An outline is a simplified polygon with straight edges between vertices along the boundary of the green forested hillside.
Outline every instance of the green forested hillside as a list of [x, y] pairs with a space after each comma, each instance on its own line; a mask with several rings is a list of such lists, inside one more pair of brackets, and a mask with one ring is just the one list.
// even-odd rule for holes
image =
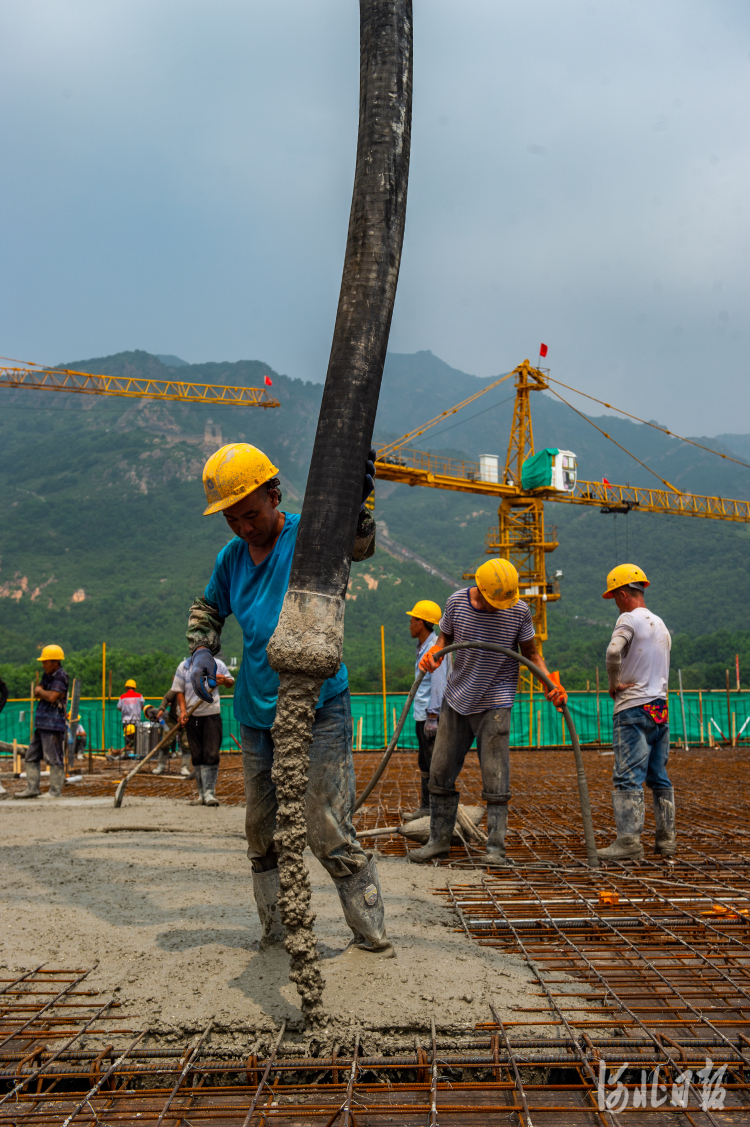
[[[258, 386], [267, 372], [282, 406], [274, 410], [187, 407], [54, 393], [3, 391], [0, 418], [0, 664], [33, 662], [41, 645], [52, 639], [80, 653], [102, 643], [141, 656], [159, 651], [174, 658], [183, 657], [186, 610], [192, 598], [203, 590], [217, 552], [229, 537], [222, 517], [203, 518], [202, 465], [216, 443], [203, 444], [206, 422], [221, 428], [222, 441], [245, 440], [259, 444], [279, 465], [287, 511], [300, 511], [322, 387], [280, 375], [259, 361], [180, 366], [180, 378]], [[640, 563], [653, 581], [648, 601], [686, 643], [684, 667], [723, 669], [744, 646], [740, 631], [750, 631], [750, 614], [745, 597], [749, 527], [695, 519], [638, 515], [614, 518], [592, 510], [550, 504], [546, 519], [557, 524], [560, 547], [548, 564], [564, 571], [561, 602], [550, 608], [550, 661], [592, 672], [614, 612], [600, 597], [608, 568], [628, 557]], [[409, 679], [413, 650], [404, 613], [418, 596], [445, 600], [451, 589], [415, 564], [395, 559], [379, 548], [373, 560], [354, 566], [347, 605], [345, 656], [356, 689], [378, 686], [381, 623], [385, 625], [389, 675], [395, 686]], [[483, 557], [485, 530], [497, 517], [487, 499], [383, 483], [377, 489], [376, 517], [388, 534], [457, 580]], [[487, 383], [456, 371], [428, 352], [387, 359], [376, 437], [394, 436], [441, 411]], [[607, 418], [605, 430], [684, 489], [741, 497], [750, 496], [750, 472], [635, 424]], [[536, 441], [576, 450], [581, 476], [648, 484], [650, 476], [560, 403], [541, 393], [533, 401]], [[423, 445], [471, 455], [505, 450], [512, 389], [507, 383], [469, 409], [477, 418], [426, 437]], [[68, 365], [93, 372], [164, 376], [176, 373], [145, 352], [132, 352]], [[226, 628], [224, 652], [228, 657], [242, 654], [239, 634], [231, 619]], [[722, 438], [723, 448], [744, 450], [745, 435]], [[703, 634], [714, 640], [701, 649]]]

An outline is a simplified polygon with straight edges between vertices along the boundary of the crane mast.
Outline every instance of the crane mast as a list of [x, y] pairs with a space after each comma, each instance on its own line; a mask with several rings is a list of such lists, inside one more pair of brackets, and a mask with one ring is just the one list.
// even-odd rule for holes
[[503, 497], [498, 512], [498, 527], [489, 530], [486, 539], [487, 554], [510, 559], [519, 573], [519, 594], [531, 606], [538, 642], [547, 640], [547, 603], [561, 598], [559, 592], [547, 579], [545, 556], [558, 546], [557, 541], [546, 539], [543, 499], [520, 492], [524, 462], [535, 453], [529, 393], [547, 388], [546, 374], [540, 369], [533, 368], [527, 358], [516, 370], [514, 411], [505, 464], [504, 484], [516, 486], [520, 495]]

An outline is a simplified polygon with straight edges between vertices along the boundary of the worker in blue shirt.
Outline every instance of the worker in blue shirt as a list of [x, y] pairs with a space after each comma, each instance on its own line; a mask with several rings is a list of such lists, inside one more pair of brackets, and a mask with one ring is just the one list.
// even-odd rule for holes
[[[278, 906], [279, 884], [278, 859], [274, 844], [277, 801], [272, 775], [274, 746], [272, 730], [280, 678], [267, 661], [266, 647], [276, 627], [287, 589], [300, 517], [280, 510], [281, 490], [276, 468], [262, 451], [244, 442], [223, 446], [205, 464], [203, 482], [208, 503], [204, 516], [221, 511], [235, 537], [221, 550], [203, 597], [196, 599], [190, 609], [187, 636], [192, 659], [191, 674], [196, 693], [207, 700], [217, 671], [213, 655], [219, 653], [222, 624], [233, 613], [243, 632], [243, 656], [234, 692], [234, 715], [240, 721], [246, 803], [245, 829], [256, 903], [263, 930], [261, 947], [284, 940]], [[350, 700], [346, 667], [342, 667], [322, 684], [313, 727], [306, 799], [306, 815], [309, 846], [333, 879], [359, 949], [391, 955], [393, 951], [385, 932], [384, 911], [374, 859], [361, 848], [352, 824], [355, 794]], [[373, 487], [374, 464], [368, 461], [352, 559], [368, 559], [374, 552], [375, 522], [363, 504]]]
[[[430, 815], [429, 781], [431, 761], [437, 730], [440, 711], [450, 665], [450, 656], [432, 673], [425, 673], [414, 700], [413, 709], [418, 745], [418, 766], [420, 771], [421, 801], [418, 808], [405, 816], [405, 822]], [[420, 672], [419, 665], [423, 657], [437, 642], [436, 626], [443, 614], [438, 604], [430, 600], [419, 600], [408, 613], [410, 634], [417, 644], [415, 676]]]

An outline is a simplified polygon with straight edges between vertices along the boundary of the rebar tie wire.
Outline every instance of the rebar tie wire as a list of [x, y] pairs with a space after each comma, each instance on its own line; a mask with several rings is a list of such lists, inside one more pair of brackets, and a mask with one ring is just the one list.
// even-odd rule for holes
[[[577, 780], [588, 866], [593, 869], [599, 868], [587, 781], [577, 731], [566, 703], [559, 709], [567, 725], [576, 766]], [[376, 770], [357, 800], [354, 809], [358, 810], [366, 800], [380, 780], [396, 747], [416, 694], [425, 674], [421, 669], [411, 687], [392, 737]], [[468, 641], [450, 644], [435, 655], [443, 657], [458, 650], [471, 648], [500, 653], [511, 658], [529, 669], [543, 685], [553, 691], [558, 688], [541, 669], [518, 652], [496, 643]]]

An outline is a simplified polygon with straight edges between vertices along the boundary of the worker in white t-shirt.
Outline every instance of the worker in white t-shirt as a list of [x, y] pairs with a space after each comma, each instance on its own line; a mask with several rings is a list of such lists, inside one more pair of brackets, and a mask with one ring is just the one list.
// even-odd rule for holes
[[[210, 703], [199, 698], [193, 686], [191, 676], [192, 657], [181, 662], [176, 671], [171, 690], [176, 693], [179, 712], [179, 725], [186, 728], [191, 757], [198, 789], [198, 795], [191, 805], [219, 806], [215, 793], [219, 766], [222, 737], [222, 727], [219, 685], [234, 686], [234, 679], [223, 661], [216, 657], [215, 685], [212, 689], [212, 699]], [[196, 710], [188, 717], [187, 710], [198, 703]]]
[[613, 778], [613, 803], [617, 836], [612, 845], [598, 851], [598, 857], [607, 860], [636, 860], [643, 857], [641, 838], [645, 817], [644, 782], [652, 790], [656, 828], [655, 852], [662, 856], [672, 857], [676, 849], [674, 790], [667, 773], [669, 738], [667, 695], [670, 661], [671, 637], [663, 621], [645, 606], [644, 591], [649, 582], [644, 572], [634, 564], [622, 564], [609, 572], [604, 599], [614, 599], [620, 614], [605, 656], [610, 695], [614, 701], [613, 736], [614, 759]]

